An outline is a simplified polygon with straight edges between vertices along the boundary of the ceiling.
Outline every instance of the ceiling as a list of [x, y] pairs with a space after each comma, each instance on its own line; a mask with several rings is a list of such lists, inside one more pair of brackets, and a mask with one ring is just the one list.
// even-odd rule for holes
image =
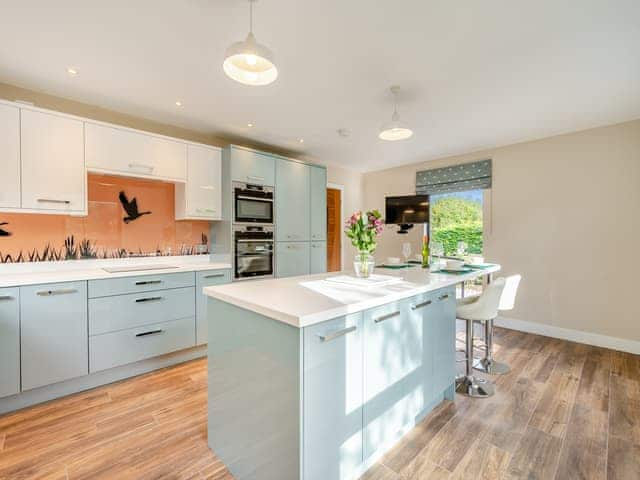
[[[525, 2], [509, 0], [459, 1], [409, 0], [385, 1], [357, 0], [259, 0], [254, 9], [254, 32], [258, 40], [274, 51], [280, 75], [275, 83], [265, 87], [246, 87], [227, 78], [221, 68], [226, 46], [247, 36], [248, 6], [244, 0], [111, 0], [105, 3], [82, 0], [3, 0], [0, 21], [0, 81], [219, 136], [242, 137], [296, 152], [299, 156], [364, 171], [369, 171], [640, 118], [640, 2], [636, 0], [542, 0]], [[400, 142], [384, 142], [377, 137], [380, 126], [390, 119], [393, 103], [387, 87], [400, 84], [399, 113], [415, 132], [413, 138]], [[77, 77], [68, 76], [67, 67], [77, 68]], [[343, 139], [336, 131], [345, 128], [350, 135]]]

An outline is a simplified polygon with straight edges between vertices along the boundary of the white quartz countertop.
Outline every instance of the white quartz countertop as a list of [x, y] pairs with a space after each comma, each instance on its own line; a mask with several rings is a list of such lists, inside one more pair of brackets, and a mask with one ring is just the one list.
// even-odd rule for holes
[[296, 327], [305, 327], [334, 318], [361, 311], [420, 294], [451, 286], [464, 281], [499, 271], [501, 266], [497, 265], [484, 269], [476, 269], [466, 274], [431, 273], [418, 267], [399, 270], [376, 269], [376, 274], [400, 277], [401, 282], [378, 286], [358, 287], [327, 281], [327, 278], [350, 273], [346, 272], [335, 272], [323, 274], [264, 280], [239, 282], [223, 285], [204, 288], [204, 293], [211, 297], [286, 323]]
[[[14, 264], [0, 265], [0, 288], [15, 287], [19, 286], [65, 282], [120, 278], [124, 277], [165, 274], [209, 270], [232, 269], [231, 263], [211, 261], [208, 255], [190, 256], [129, 258], [118, 260], [76, 260], [70, 261]], [[108, 272], [104, 268], [111, 269], [132, 269], [127, 271]]]

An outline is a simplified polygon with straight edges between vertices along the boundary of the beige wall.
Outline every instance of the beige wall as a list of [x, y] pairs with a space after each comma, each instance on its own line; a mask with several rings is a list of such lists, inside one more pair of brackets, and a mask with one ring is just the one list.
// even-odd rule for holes
[[[502, 263], [505, 274], [521, 273], [523, 277], [516, 309], [506, 315], [518, 319], [640, 342], [640, 284], [639, 280], [640, 258], [637, 253], [640, 236], [640, 120], [632, 122], [554, 137], [475, 153], [365, 174], [364, 179], [364, 208], [383, 208], [385, 195], [414, 192], [415, 173], [419, 170], [488, 158], [493, 158], [493, 189], [485, 196], [486, 206], [485, 256], [488, 260]], [[376, 256], [381, 259], [391, 255], [399, 256], [403, 237], [389, 230], [384, 233]], [[410, 236], [416, 250], [419, 245], [419, 232]]]
[[[343, 221], [354, 211], [363, 209], [362, 202], [363, 196], [362, 173], [348, 169], [335, 166], [329, 165], [327, 170], [328, 182], [344, 187], [342, 201]], [[343, 239], [342, 262], [343, 268], [349, 268], [356, 252], [349, 240], [344, 234]]]

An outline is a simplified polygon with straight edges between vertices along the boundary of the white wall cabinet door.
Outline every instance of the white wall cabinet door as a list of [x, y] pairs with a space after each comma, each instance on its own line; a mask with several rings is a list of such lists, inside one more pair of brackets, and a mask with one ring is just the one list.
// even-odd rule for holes
[[0, 176], [0, 208], [19, 208], [21, 203], [20, 182], [20, 113], [17, 107], [5, 105], [0, 105], [0, 164], [2, 172]]
[[176, 219], [184, 219], [220, 220], [222, 215], [221, 200], [221, 150], [198, 145], [188, 145], [187, 183], [176, 185]]
[[96, 171], [143, 178], [154, 178], [185, 182], [187, 177], [187, 147], [186, 143], [181, 142], [123, 129], [86, 122], [86, 154], [87, 168]]
[[21, 110], [21, 118], [22, 208], [59, 213], [87, 213], [86, 191], [86, 175], [84, 159], [84, 125], [82, 121], [62, 116], [25, 109]]

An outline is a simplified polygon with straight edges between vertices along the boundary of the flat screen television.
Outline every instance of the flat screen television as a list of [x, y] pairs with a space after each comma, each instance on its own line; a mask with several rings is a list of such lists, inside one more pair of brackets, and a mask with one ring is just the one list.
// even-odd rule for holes
[[403, 225], [429, 223], [429, 195], [413, 195], [411, 196], [397, 196], [385, 198], [385, 223]]

